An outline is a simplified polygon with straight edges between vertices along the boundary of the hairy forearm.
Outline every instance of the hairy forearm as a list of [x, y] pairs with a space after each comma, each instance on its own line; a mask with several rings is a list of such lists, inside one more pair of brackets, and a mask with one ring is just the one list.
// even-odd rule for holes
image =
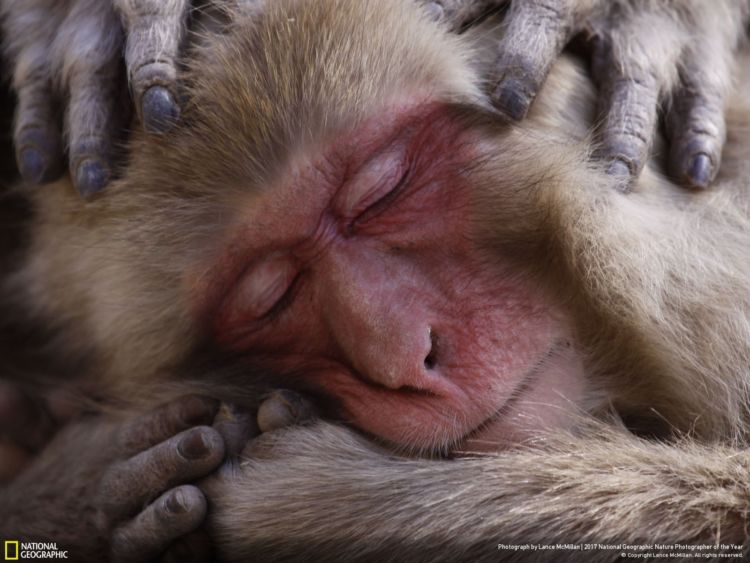
[[743, 544], [750, 505], [750, 454], [721, 447], [671, 446], [645, 442], [628, 435], [612, 434], [584, 439], [566, 437], [545, 445], [545, 449], [508, 452], [480, 458], [439, 461], [395, 459], [374, 451], [350, 431], [330, 425], [278, 433], [254, 447], [248, 460], [214, 486], [212, 525], [223, 552], [232, 560], [243, 560], [251, 554], [278, 558], [305, 553], [324, 558], [397, 555], [405, 559], [464, 558], [497, 559], [497, 544], [544, 543], [663, 543], [716, 542]]

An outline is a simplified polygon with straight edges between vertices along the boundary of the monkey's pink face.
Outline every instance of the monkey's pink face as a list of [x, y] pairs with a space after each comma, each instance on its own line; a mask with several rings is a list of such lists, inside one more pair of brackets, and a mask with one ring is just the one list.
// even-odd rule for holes
[[276, 186], [249, 198], [213, 272], [207, 304], [220, 343], [282, 373], [291, 373], [338, 401], [344, 417], [365, 431], [404, 447], [492, 449], [519, 439], [543, 427], [564, 425], [569, 406], [580, 399], [582, 384], [581, 368], [570, 343], [568, 325], [535, 284], [478, 242], [472, 216], [471, 165], [478, 156], [475, 135], [438, 105], [394, 112], [393, 118], [370, 120], [353, 133], [333, 140], [326, 151], [294, 159]]

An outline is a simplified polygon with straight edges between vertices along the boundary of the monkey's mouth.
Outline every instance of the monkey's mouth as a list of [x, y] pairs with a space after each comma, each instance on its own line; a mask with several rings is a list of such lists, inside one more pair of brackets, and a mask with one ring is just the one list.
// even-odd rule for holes
[[[517, 443], [512, 433], [506, 432], [506, 418], [510, 416], [521, 399], [528, 395], [535, 388], [538, 379], [537, 370], [532, 369], [514, 390], [509, 398], [492, 414], [457, 441], [457, 445], [450, 449], [453, 455], [468, 455], [475, 451], [493, 451], [505, 449]], [[483, 443], [487, 447], [481, 447]], [[496, 431], [501, 428], [501, 432]]]
[[569, 427], [574, 417], [575, 407], [583, 393], [581, 382], [583, 369], [580, 358], [567, 339], [558, 339], [526, 374], [502, 405], [482, 422], [459, 439], [451, 451], [452, 455], [460, 456], [504, 450], [530, 440], [551, 429]]

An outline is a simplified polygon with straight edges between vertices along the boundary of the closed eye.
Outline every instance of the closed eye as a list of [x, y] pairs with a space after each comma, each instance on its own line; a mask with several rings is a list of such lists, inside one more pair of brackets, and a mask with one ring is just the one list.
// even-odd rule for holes
[[411, 166], [406, 166], [403, 173], [394, 187], [379, 199], [370, 205], [359, 214], [352, 222], [350, 229], [354, 229], [358, 226], [363, 224], [371, 220], [379, 215], [392, 206], [405, 190], [411, 180], [412, 172]]
[[293, 296], [293, 290], [299, 277], [298, 264], [288, 255], [280, 256], [276, 255], [251, 266], [241, 279], [229, 297], [225, 306], [229, 317], [246, 326], [259, 321], [266, 321], [272, 318], [284, 309], [289, 303]]
[[352, 221], [359, 217], [391, 191], [395, 185], [399, 184], [405, 172], [407, 155], [406, 145], [403, 141], [391, 144], [385, 149], [374, 155], [358, 169], [354, 175], [347, 180], [339, 200], [335, 206], [348, 221]]
[[301, 273], [298, 273], [289, 283], [287, 289], [269, 310], [259, 319], [264, 322], [270, 322], [277, 318], [283, 311], [287, 309], [294, 299], [299, 282], [301, 278]]

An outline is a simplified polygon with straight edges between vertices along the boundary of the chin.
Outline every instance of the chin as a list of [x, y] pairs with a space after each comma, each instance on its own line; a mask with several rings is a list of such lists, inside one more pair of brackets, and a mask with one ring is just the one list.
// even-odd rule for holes
[[496, 412], [464, 437], [450, 451], [457, 456], [501, 451], [531, 442], [551, 432], [572, 429], [581, 415], [578, 405], [582, 404], [586, 393], [586, 383], [581, 356], [568, 341], [560, 341], [551, 349], [549, 354], [529, 373], [512, 398], [499, 407]]

